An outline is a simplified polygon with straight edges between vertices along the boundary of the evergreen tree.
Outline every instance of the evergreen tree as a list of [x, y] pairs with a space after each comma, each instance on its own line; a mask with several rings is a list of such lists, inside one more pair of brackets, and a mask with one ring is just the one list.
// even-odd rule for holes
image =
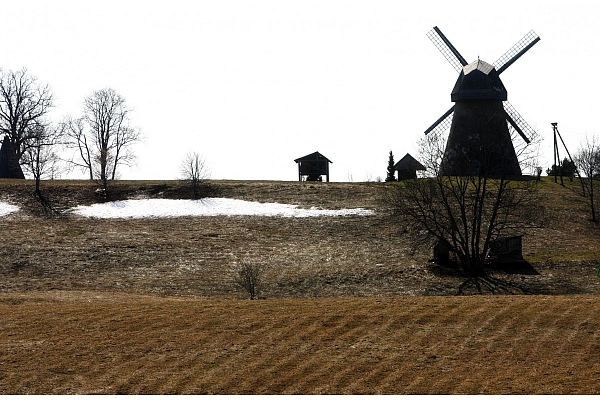
[[388, 182], [395, 181], [395, 171], [394, 166], [395, 164], [393, 154], [391, 150], [389, 153], [389, 157], [387, 169], [387, 175], [385, 181]]
[[565, 157], [560, 165], [558, 166], [554, 164], [546, 171], [548, 176], [554, 176], [556, 171], [556, 175], [569, 177], [571, 182], [577, 171], [577, 168], [574, 162], [569, 160]]

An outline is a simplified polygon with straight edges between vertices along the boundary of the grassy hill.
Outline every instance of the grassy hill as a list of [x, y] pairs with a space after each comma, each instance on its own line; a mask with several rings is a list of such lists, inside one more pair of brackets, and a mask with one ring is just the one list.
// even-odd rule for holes
[[[429, 264], [429, 250], [413, 250], [402, 228], [383, 211], [379, 194], [382, 184], [212, 181], [212, 195], [255, 201], [289, 203], [306, 207], [345, 208], [363, 207], [375, 210], [375, 216], [322, 218], [213, 217], [104, 220], [68, 215], [49, 217], [34, 197], [32, 181], [0, 181], [0, 199], [22, 206], [22, 211], [0, 218], [2, 236], [0, 276], [0, 393], [257, 393], [600, 393], [599, 279], [594, 268], [600, 261], [599, 227], [588, 220], [588, 210], [574, 183], [566, 188], [545, 179], [540, 188], [552, 219], [546, 228], [528, 232], [523, 241], [524, 255], [537, 274], [491, 272], [500, 292], [517, 294], [510, 296], [455, 296], [464, 280], [452, 271]], [[56, 210], [103, 200], [88, 181], [44, 181], [42, 191]], [[190, 191], [178, 182], [116, 181], [111, 192], [112, 198], [189, 197]], [[237, 263], [248, 259], [266, 264], [264, 300], [251, 301], [233, 284]], [[477, 293], [467, 286], [462, 293]]]

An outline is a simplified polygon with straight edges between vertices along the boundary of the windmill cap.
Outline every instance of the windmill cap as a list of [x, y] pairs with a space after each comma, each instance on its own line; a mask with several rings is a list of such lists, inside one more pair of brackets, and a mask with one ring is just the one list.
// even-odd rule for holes
[[477, 60], [463, 67], [452, 91], [451, 96], [451, 101], [485, 99], [507, 101], [507, 92], [494, 66], [482, 60]]

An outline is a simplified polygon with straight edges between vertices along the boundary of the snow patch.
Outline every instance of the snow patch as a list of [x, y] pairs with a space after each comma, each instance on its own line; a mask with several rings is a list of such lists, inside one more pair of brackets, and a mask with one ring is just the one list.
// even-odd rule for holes
[[5, 216], [12, 213], [19, 211], [21, 209], [17, 206], [15, 206], [4, 202], [0, 202], [0, 216]]
[[309, 209], [302, 209], [295, 205], [276, 203], [263, 203], [224, 198], [207, 198], [200, 200], [137, 199], [94, 204], [90, 206], [79, 206], [70, 210], [72, 213], [91, 218], [135, 218], [160, 217], [209, 216], [261, 216], [302, 218], [307, 217], [357, 215], [361, 216], [372, 215], [374, 211], [361, 208], [333, 210], [321, 209], [313, 207]]

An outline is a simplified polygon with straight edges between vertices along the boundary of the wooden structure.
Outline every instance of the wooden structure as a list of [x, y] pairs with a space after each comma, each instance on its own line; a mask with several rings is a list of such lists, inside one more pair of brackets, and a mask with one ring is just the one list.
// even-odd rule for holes
[[522, 233], [521, 235], [507, 236], [503, 236], [496, 239], [490, 243], [490, 248], [489, 257], [500, 262], [511, 262], [523, 260], [522, 251]]
[[329, 164], [333, 162], [318, 152], [313, 153], [294, 160], [298, 165], [298, 171], [299, 181], [302, 181], [304, 176], [306, 181], [322, 181], [322, 176], [326, 175], [326, 182], [329, 182]]
[[417, 179], [416, 171], [421, 170], [426, 170], [426, 168], [418, 161], [414, 158], [408, 153], [394, 165], [394, 169], [398, 172], [398, 181], [406, 179]]
[[446, 240], [442, 239], [437, 242], [433, 248], [433, 261], [438, 264], [443, 265], [448, 264], [450, 260], [450, 254], [451, 246]]
[[16, 152], [13, 145], [8, 136], [5, 136], [0, 149], [0, 178], [4, 178], [23, 179], [25, 178], [18, 160]]

